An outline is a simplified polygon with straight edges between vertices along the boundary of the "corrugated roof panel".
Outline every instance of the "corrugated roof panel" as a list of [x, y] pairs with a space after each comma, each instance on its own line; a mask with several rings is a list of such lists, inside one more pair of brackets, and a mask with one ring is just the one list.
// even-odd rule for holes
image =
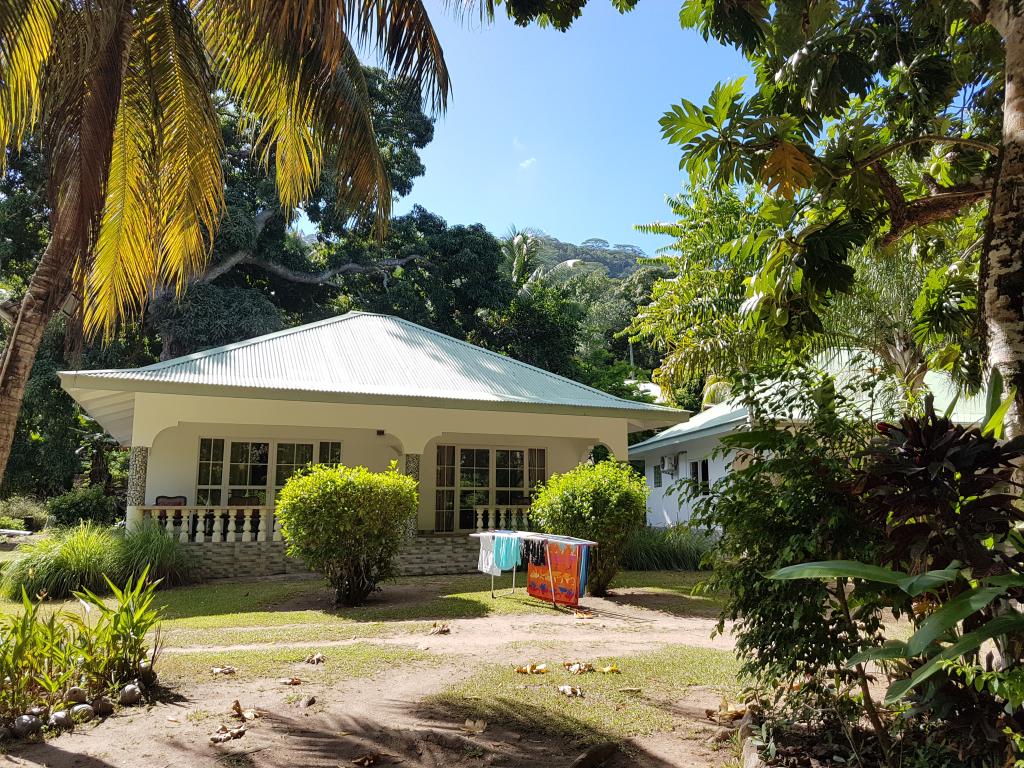
[[315, 391], [320, 392], [381, 395], [641, 410], [683, 415], [679, 410], [621, 399], [554, 374], [394, 317], [353, 311], [345, 315], [140, 368], [76, 372], [77, 378]]

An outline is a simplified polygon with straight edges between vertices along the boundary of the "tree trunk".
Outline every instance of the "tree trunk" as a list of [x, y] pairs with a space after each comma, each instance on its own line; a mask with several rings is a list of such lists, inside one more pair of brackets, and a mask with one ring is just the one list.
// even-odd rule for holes
[[986, 251], [983, 256], [981, 285], [989, 362], [1002, 373], [1005, 382], [1017, 388], [1016, 401], [1007, 418], [1006, 433], [1009, 437], [1024, 433], [1024, 17], [1016, 2], [1004, 0], [989, 6], [989, 22], [1003, 35], [1006, 54], [1006, 83], [1000, 170], [992, 199]]
[[54, 237], [48, 246], [30, 282], [5, 347], [0, 365], [0, 479], [4, 476], [10, 453], [26, 385], [47, 325], [69, 290], [68, 264], [73, 262], [62, 250], [60, 242]]

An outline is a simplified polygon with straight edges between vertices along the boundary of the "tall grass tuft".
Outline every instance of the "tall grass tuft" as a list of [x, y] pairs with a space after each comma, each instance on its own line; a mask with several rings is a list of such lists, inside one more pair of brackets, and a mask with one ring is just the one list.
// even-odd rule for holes
[[101, 592], [108, 590], [104, 576], [117, 577], [119, 538], [113, 530], [93, 523], [83, 523], [76, 527], [53, 530], [39, 538], [21, 545], [17, 548], [15, 557], [5, 566], [0, 584], [0, 591], [10, 599], [21, 598], [22, 588], [30, 596], [45, 595], [54, 598], [69, 597], [75, 590], [86, 589]]
[[699, 532], [684, 524], [678, 524], [673, 526], [663, 527], [646, 527], [635, 530], [626, 543], [622, 558], [623, 569], [644, 571], [657, 570], [697, 570], [704, 567], [703, 561], [704, 557], [714, 545], [714, 538], [706, 534]]
[[147, 567], [151, 579], [160, 579], [162, 586], [176, 586], [196, 581], [198, 562], [191, 550], [154, 522], [148, 519], [136, 528], [124, 534], [119, 547], [118, 573], [120, 582], [137, 578]]

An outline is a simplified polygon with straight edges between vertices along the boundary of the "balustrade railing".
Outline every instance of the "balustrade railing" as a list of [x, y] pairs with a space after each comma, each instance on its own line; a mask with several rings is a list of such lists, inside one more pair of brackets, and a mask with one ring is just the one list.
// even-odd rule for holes
[[481, 505], [475, 507], [475, 531], [481, 531], [493, 529], [516, 530], [529, 530], [529, 513], [530, 507], [526, 505]]
[[145, 506], [140, 509], [143, 519], [152, 520], [180, 542], [219, 543], [282, 541], [280, 525], [274, 514], [274, 508], [270, 506]]

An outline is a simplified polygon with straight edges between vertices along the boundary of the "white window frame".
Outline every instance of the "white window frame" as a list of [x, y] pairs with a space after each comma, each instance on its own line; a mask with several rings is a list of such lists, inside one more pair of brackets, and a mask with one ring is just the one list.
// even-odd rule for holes
[[[530, 450], [544, 451], [544, 476], [539, 482], [546, 482], [550, 475], [550, 448], [546, 446], [492, 445], [484, 445], [465, 443], [439, 442], [434, 446], [435, 468], [434, 478], [435, 482], [435, 530], [436, 528], [436, 499], [438, 491], [454, 491], [454, 518], [452, 531], [438, 531], [442, 532], [457, 532], [474, 529], [475, 525], [468, 528], [460, 527], [459, 482], [460, 457], [462, 450], [489, 450], [488, 483], [488, 506], [495, 507], [498, 488], [496, 482], [497, 476], [496, 453], [503, 450], [524, 452], [523, 471], [523, 493], [528, 496], [532, 494], [534, 488], [530, 483]], [[443, 446], [454, 447], [455, 455], [454, 486], [436, 484], [436, 461], [437, 449]], [[504, 486], [499, 490], [511, 490]]]
[[[193, 498], [198, 499], [199, 490], [220, 490], [221, 503], [213, 506], [222, 507], [227, 506], [231, 488], [237, 486], [229, 482], [231, 447], [233, 443], [268, 443], [268, 462], [267, 481], [263, 489], [266, 494], [266, 506], [273, 506], [279, 489], [276, 485], [277, 455], [277, 445], [282, 444], [313, 444], [313, 465], [320, 463], [321, 444], [339, 444], [341, 459], [344, 459], [344, 442], [339, 439], [306, 438], [294, 437], [275, 438], [255, 437], [230, 437], [209, 434], [200, 436], [197, 442], [197, 451], [194, 475]], [[220, 485], [202, 485], [198, 484], [200, 460], [199, 450], [203, 440], [223, 440], [222, 468]], [[254, 488], [259, 486], [248, 486]]]

